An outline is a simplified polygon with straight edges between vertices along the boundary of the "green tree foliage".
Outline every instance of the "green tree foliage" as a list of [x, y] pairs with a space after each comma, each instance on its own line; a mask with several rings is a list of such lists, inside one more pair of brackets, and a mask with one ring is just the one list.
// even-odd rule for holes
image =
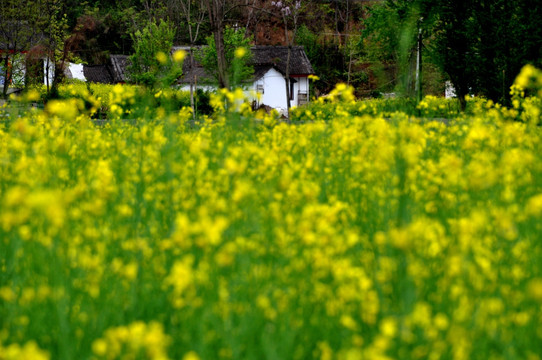
[[[252, 41], [252, 37], [247, 37], [245, 29], [241, 28], [235, 29], [227, 26], [224, 30], [224, 53], [227, 65], [226, 74], [229, 83], [231, 87], [240, 86], [242, 82], [251, 78], [253, 74], [254, 70], [250, 64], [252, 57], [250, 49]], [[215, 40], [212, 35], [207, 38], [207, 44], [197, 56], [200, 61], [208, 73], [212, 75], [217, 84], [219, 83], [218, 62]], [[236, 52], [236, 50], [241, 48], [246, 50]]]
[[136, 31], [133, 36], [134, 48], [135, 52], [130, 58], [130, 64], [127, 69], [129, 78], [131, 82], [144, 85], [151, 87], [161, 84], [170, 85], [181, 75], [182, 69], [179, 65], [172, 61], [170, 57], [165, 54], [170, 54], [175, 31], [169, 23], [162, 21], [158, 23], [152, 21], [140, 31]]

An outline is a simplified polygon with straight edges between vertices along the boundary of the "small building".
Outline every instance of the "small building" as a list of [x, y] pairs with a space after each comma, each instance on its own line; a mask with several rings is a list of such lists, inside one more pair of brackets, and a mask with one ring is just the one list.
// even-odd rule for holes
[[110, 61], [108, 65], [109, 70], [113, 79], [113, 83], [126, 83], [127, 81], [126, 69], [127, 69], [129, 62], [129, 55], [110, 55]]
[[[253, 56], [251, 64], [254, 68], [253, 78], [244, 86], [247, 91], [253, 91], [260, 94], [259, 99], [254, 99], [256, 106], [268, 106], [276, 109], [280, 112], [285, 114], [287, 109], [286, 82], [286, 71], [288, 55], [288, 46], [252, 46], [251, 51]], [[298, 106], [307, 103], [310, 97], [309, 76], [315, 73], [302, 46], [291, 46], [289, 73], [289, 82], [290, 102], [291, 106]], [[216, 88], [215, 81], [197, 61], [191, 68], [190, 61], [186, 58], [183, 67], [183, 75], [179, 82], [183, 90], [189, 90], [191, 81], [198, 88], [208, 90]], [[188, 51], [188, 48], [178, 47], [174, 50], [184, 49]]]
[[84, 79], [83, 81], [94, 83], [109, 84], [113, 84], [113, 77], [111, 73], [108, 65], [83, 65], [83, 69]]
[[88, 82], [108, 84], [127, 83], [126, 69], [129, 61], [129, 55], [111, 55], [107, 64], [99, 65], [83, 65], [84, 80]]

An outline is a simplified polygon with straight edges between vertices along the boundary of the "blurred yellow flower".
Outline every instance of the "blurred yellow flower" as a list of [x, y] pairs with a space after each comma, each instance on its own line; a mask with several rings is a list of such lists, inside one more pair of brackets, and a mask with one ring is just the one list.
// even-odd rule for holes
[[155, 56], [157, 60], [160, 64], [164, 65], [166, 64], [168, 60], [168, 56], [163, 52], [157, 52]]
[[527, 285], [527, 292], [530, 298], [539, 302], [542, 303], [542, 278], [536, 278], [531, 280], [530, 280], [528, 284]]
[[41, 349], [38, 346], [35, 341], [28, 341], [25, 345], [21, 346], [17, 344], [12, 344], [4, 348], [0, 344], [0, 354], [2, 360], [49, 360], [50, 356], [48, 352]]
[[183, 360], [200, 360], [200, 358], [197, 354], [197, 353], [193, 351], [190, 351], [183, 356]]
[[176, 63], [180, 63], [185, 60], [186, 55], [186, 51], [182, 50], [178, 50], [173, 53], [173, 59]]
[[244, 57], [247, 53], [247, 49], [243, 47], [239, 47], [235, 49], [234, 56], [238, 59], [240, 59]]

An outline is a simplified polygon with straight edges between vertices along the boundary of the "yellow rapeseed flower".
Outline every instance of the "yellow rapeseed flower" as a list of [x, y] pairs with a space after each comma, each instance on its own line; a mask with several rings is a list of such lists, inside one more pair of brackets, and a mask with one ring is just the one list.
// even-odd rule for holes
[[542, 303], [542, 278], [537, 278], [530, 280], [527, 286], [527, 292], [530, 298], [539, 302]]
[[234, 56], [239, 59], [243, 58], [247, 53], [247, 49], [243, 47], [239, 47], [235, 49]]
[[38, 346], [35, 341], [28, 341], [25, 345], [21, 346], [17, 344], [12, 344], [4, 348], [0, 347], [0, 354], [2, 360], [49, 360], [50, 356], [48, 352], [41, 349]]
[[197, 353], [193, 351], [190, 351], [184, 355], [182, 359], [183, 360], [200, 360], [200, 358], [197, 354]]
[[380, 331], [384, 336], [392, 338], [396, 335], [398, 330], [397, 323], [396, 319], [395, 319], [391, 317], [387, 317], [383, 319], [382, 318], [380, 325]]
[[168, 56], [163, 52], [157, 52], [155, 56], [157, 60], [160, 64], [164, 65], [166, 64], [168, 60]]
[[183, 50], [178, 50], [173, 53], [173, 59], [176, 63], [180, 63], [184, 60], [186, 56], [186, 52]]

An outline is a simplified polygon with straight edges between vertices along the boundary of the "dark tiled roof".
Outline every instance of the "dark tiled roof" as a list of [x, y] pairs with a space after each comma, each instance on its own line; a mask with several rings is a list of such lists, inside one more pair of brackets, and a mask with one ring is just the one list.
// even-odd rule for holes
[[188, 53], [190, 50], [191, 48], [194, 53], [195, 53], [203, 48], [205, 46], [199, 45], [195, 45], [191, 47], [192, 46], [185, 45], [181, 45], [183, 46], [173, 46], [171, 52], [172, 54], [179, 50], [183, 50]]
[[110, 55], [111, 69], [112, 77], [114, 83], [127, 82], [126, 75], [126, 69], [128, 65], [129, 61], [128, 55]]
[[[275, 68], [283, 74], [285, 74], [288, 55], [288, 46], [255, 46], [251, 48], [253, 55], [253, 65], [274, 65]], [[309, 60], [302, 46], [294, 46], [291, 48], [289, 72], [290, 75], [310, 75], [314, 72]]]
[[[288, 46], [253, 46], [251, 49], [253, 55], [252, 62], [254, 69], [253, 79], [256, 80], [264, 76], [269, 69], [274, 68], [284, 75], [286, 72], [286, 67], [288, 52]], [[302, 46], [293, 46], [291, 50], [290, 63], [290, 70], [289, 75], [309, 75], [315, 73], [306, 54]], [[183, 76], [180, 83], [189, 83], [192, 78], [196, 76], [199, 83], [212, 82], [213, 77], [206, 73], [203, 67], [199, 63], [195, 62], [194, 67], [190, 69], [190, 63], [187, 56], [183, 64]], [[179, 47], [174, 48], [186, 50], [189, 48]]]
[[190, 81], [196, 79], [198, 84], [208, 84], [214, 82], [214, 77], [207, 73], [203, 67], [199, 63], [194, 63], [193, 67], [190, 66], [190, 62], [188, 58], [186, 58], [183, 64], [183, 74], [180, 83], [190, 83]]
[[255, 80], [257, 80], [263, 77], [270, 69], [274, 67], [275, 66], [267, 64], [265, 65], [254, 65], [254, 69], [253, 78]]
[[83, 71], [86, 81], [90, 82], [99, 83], [103, 83], [108, 84], [113, 83], [113, 78], [109, 70], [107, 65], [93, 65], [95, 66], [83, 65]]
[[207, 73], [204, 69], [202, 65], [196, 60], [197, 54], [204, 46], [196, 46], [192, 47], [192, 51], [194, 59], [193, 62], [193, 66], [191, 66], [190, 57], [187, 55], [190, 51], [190, 46], [174, 46], [172, 49], [172, 53], [178, 50], [184, 50], [187, 54], [184, 60], [183, 65], [183, 74], [178, 83], [188, 83], [195, 78], [198, 84], [206, 84], [213, 83], [214, 79], [212, 75]]

